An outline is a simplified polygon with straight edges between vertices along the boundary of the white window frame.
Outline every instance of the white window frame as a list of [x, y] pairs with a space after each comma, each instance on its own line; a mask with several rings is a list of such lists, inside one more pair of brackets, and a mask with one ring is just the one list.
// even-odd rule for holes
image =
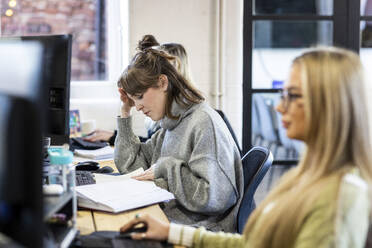
[[107, 62], [108, 78], [107, 80], [85, 81], [71, 81], [71, 85], [70, 98], [74, 103], [90, 101], [96, 101], [98, 102], [116, 98], [117, 90], [116, 82], [122, 71], [128, 64], [129, 52], [129, 7], [128, 0], [106, 0], [106, 8], [107, 48], [108, 49], [107, 56]]

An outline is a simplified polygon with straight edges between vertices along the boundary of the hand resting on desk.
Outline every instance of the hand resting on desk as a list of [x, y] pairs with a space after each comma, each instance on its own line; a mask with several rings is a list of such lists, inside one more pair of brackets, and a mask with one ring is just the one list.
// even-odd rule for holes
[[120, 228], [120, 232], [124, 233], [138, 224], [143, 223], [146, 227], [147, 225], [147, 230], [146, 232], [138, 233], [132, 232], [131, 234], [131, 238], [134, 239], [138, 240], [143, 239], [150, 239], [155, 240], [164, 241], [168, 239], [169, 229], [169, 223], [162, 221], [159, 220], [152, 217], [147, 214], [142, 214], [144, 215], [137, 216], [126, 224]]

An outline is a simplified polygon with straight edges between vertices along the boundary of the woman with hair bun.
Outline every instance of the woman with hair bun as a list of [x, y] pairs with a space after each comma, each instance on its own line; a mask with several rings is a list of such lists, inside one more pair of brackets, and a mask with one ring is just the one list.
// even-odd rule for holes
[[[173, 64], [178, 71], [189, 81], [191, 82], [191, 76], [189, 68], [188, 57], [185, 48], [181, 44], [177, 43], [165, 43], [161, 45], [160, 44], [153, 35], [145, 35], [142, 40], [140, 40], [136, 49], [136, 50], [140, 51], [152, 47], [166, 52], [171, 55], [175, 56], [177, 58], [173, 62]], [[83, 139], [91, 142], [102, 141], [107, 141], [110, 145], [114, 145], [115, 139], [117, 134], [117, 130], [113, 131], [100, 129], [98, 129]], [[145, 125], [147, 132], [147, 137], [143, 137], [139, 136], [140, 140], [144, 142], [149, 138], [160, 128], [158, 123], [145, 118]], [[236, 141], [238, 145], [236, 137], [233, 137]], [[230, 126], [227, 127], [232, 130]]]
[[[115, 163], [120, 173], [127, 173], [140, 168], [146, 169], [144, 173], [135, 179], [142, 180], [153, 180], [155, 184], [169, 191], [174, 194], [175, 200], [161, 204], [163, 210], [169, 219], [174, 222], [197, 226], [203, 226], [211, 230], [236, 231], [236, 219], [240, 201], [243, 193], [243, 186], [242, 167], [240, 154], [228, 129], [216, 111], [206, 104], [202, 95], [176, 67], [179, 62], [176, 57], [164, 52], [162, 46], [150, 46], [149, 36], [145, 36], [139, 44], [139, 50], [119, 79], [118, 84], [122, 102], [121, 115], [117, 120], [118, 132], [115, 144]], [[154, 121], [158, 121], [162, 128], [157, 132], [145, 143], [141, 143], [132, 130], [132, 118], [130, 112], [133, 107], [142, 112]]]

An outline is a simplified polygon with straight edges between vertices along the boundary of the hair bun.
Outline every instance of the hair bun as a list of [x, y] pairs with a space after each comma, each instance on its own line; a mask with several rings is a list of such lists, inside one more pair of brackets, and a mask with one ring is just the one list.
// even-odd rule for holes
[[144, 35], [142, 39], [138, 43], [137, 50], [144, 51], [144, 50], [153, 46], [159, 46], [160, 44], [153, 35]]

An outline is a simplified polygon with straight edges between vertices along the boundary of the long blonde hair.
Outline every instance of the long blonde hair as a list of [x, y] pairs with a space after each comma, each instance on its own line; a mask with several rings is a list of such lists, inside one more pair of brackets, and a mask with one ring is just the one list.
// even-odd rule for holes
[[[359, 57], [353, 52], [338, 48], [316, 48], [305, 53], [295, 59], [292, 66], [300, 70], [304, 98], [305, 126], [306, 134], [305, 138], [306, 150], [297, 167], [286, 174], [281, 180], [278, 185], [252, 214], [244, 230], [244, 236], [254, 243], [254, 247], [293, 247], [300, 230], [314, 203], [318, 198], [320, 193], [325, 187], [329, 187], [329, 179], [333, 179], [337, 184], [332, 186], [337, 190], [342, 176], [352, 168], [358, 168], [363, 178], [370, 184], [372, 183], [372, 162], [367, 109], [364, 93], [364, 73]], [[327, 216], [333, 219], [337, 203], [337, 194], [328, 210]], [[271, 211], [266, 211], [271, 207]]]

